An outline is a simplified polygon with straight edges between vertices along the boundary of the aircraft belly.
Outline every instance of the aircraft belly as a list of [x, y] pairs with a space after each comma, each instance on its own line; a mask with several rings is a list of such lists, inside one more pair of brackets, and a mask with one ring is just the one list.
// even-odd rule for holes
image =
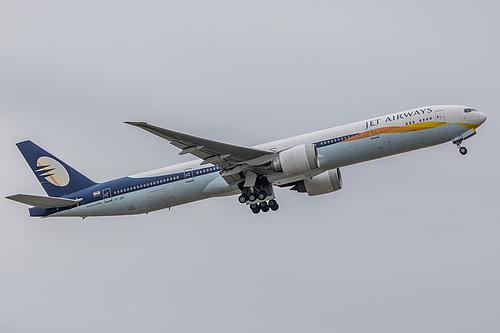
[[320, 155], [320, 165], [326, 169], [333, 169], [371, 160], [400, 153], [404, 151], [401, 143], [400, 134], [384, 134], [375, 139], [369, 138], [365, 138], [324, 147], [317, 150]]
[[79, 217], [98, 216], [107, 216], [128, 215], [139, 214], [147, 212], [147, 207], [144, 202], [143, 197], [143, 191], [136, 191], [136, 192], [113, 196], [110, 201], [101, 200], [82, 205], [50, 215], [55, 217], [60, 216], [75, 216]]
[[201, 176], [195, 177], [194, 181], [186, 182], [180, 182], [172, 184], [172, 188], [171, 193], [172, 193], [171, 200], [171, 206], [175, 206], [190, 202], [197, 201], [208, 197], [202, 193], [207, 184], [209, 176], [207, 175], [205, 176]]
[[207, 175], [198, 175], [188, 182], [184, 181], [180, 181], [153, 189], [148, 189], [148, 200], [150, 204], [148, 211], [153, 211], [176, 206], [218, 195], [224, 195], [225, 193], [221, 188], [219, 193], [206, 193], [205, 190], [210, 183], [219, 178], [223, 181], [218, 174], [209, 174]]
[[51, 214], [51, 216], [75, 216], [79, 217], [98, 216], [132, 215], [150, 212], [208, 198], [209, 197], [227, 195], [227, 192], [235, 189], [228, 187], [226, 192], [222, 187], [218, 189], [218, 193], [205, 193], [208, 184], [219, 178], [223, 180], [218, 174], [214, 175], [201, 175], [196, 177], [190, 182], [181, 181], [169, 184], [118, 195], [112, 196], [108, 202], [101, 200], [78, 206], [74, 208]]
[[172, 192], [169, 188], [172, 186], [162, 186], [148, 190], [148, 199], [150, 206], [150, 210], [155, 210], [164, 208], [169, 206], [172, 202]]
[[377, 138], [365, 138], [328, 146], [319, 148], [320, 162], [321, 167], [325, 169], [330, 169], [347, 166], [376, 159], [424, 148], [444, 143], [448, 141], [453, 137], [464, 130], [458, 126], [451, 124], [444, 126], [418, 131], [403, 133], [386, 133], [382, 134]]
[[137, 214], [140, 212], [130, 212], [124, 202], [122, 203], [112, 202], [108, 202], [104, 203], [101, 199], [100, 201], [94, 202], [90, 204], [80, 206], [59, 212], [49, 215], [52, 217], [73, 217], [104, 216], [126, 215], [131, 214]]

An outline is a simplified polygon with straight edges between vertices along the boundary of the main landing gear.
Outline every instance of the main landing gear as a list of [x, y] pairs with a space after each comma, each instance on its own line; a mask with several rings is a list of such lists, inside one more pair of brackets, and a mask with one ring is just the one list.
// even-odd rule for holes
[[257, 193], [253, 192], [247, 193], [249, 194], [244, 193], [239, 196], [238, 201], [241, 203], [245, 203], [248, 201], [253, 202], [257, 200], [262, 201], [266, 199], [268, 195], [267, 194], [265, 191], [261, 191]]
[[241, 203], [250, 203], [250, 208], [253, 213], [257, 214], [262, 211], [263, 212], [268, 212], [269, 210], [276, 211], [279, 209], [279, 205], [275, 199], [271, 199], [268, 201], [265, 200], [269, 197], [265, 191], [262, 191], [257, 194], [253, 193], [248, 194], [244, 193], [238, 197], [238, 201]]
[[237, 198], [240, 203], [249, 205], [251, 210], [254, 214], [258, 214], [260, 212], [267, 212], [270, 210], [275, 211], [279, 209], [279, 206], [275, 199], [273, 189], [271, 184], [265, 180], [260, 179], [253, 187], [245, 187], [241, 186], [242, 194]]
[[276, 200], [272, 199], [267, 202], [263, 201], [257, 204], [258, 203], [252, 203], [250, 206], [251, 211], [255, 214], [257, 214], [261, 211], [264, 212], [268, 212], [269, 210], [276, 211], [280, 208]]

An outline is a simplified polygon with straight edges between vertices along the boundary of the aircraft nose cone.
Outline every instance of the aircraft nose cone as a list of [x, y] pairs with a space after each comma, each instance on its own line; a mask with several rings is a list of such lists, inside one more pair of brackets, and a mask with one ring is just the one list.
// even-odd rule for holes
[[483, 124], [486, 121], [487, 117], [484, 113], [480, 112], [479, 113], [479, 125]]

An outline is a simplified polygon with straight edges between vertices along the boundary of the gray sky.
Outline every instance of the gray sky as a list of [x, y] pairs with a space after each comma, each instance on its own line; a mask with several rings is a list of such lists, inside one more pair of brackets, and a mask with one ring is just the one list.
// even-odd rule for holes
[[280, 1], [142, 2], [101, 0], [80, 2], [54, 1], [33, 2], [3, 1], [0, 6], [0, 89], [2, 173], [6, 176], [1, 196], [19, 193], [45, 194], [14, 144], [29, 138], [97, 182], [188, 160], [177, 155], [178, 150], [159, 138], [121, 122], [139, 120], [204, 137], [247, 146], [412, 108], [435, 104], [466, 104], [486, 112], [489, 120], [478, 130], [479, 134], [464, 144], [470, 152], [465, 158], [450, 144], [342, 169], [345, 187], [341, 192], [313, 198], [278, 188], [279, 212], [255, 216], [234, 197], [208, 200], [136, 217], [30, 220], [26, 206], [2, 199], [0, 229], [0, 332], [304, 332], [491, 332], [500, 330], [500, 263], [498, 196], [500, 181], [497, 131], [499, 78], [498, 1], [422, 1], [407, 3], [399, 1]]

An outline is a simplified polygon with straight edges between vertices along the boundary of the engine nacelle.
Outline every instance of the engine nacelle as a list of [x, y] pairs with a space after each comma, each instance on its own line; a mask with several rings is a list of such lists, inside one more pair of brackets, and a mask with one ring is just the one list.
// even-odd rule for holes
[[319, 167], [319, 160], [316, 146], [312, 144], [304, 144], [291, 148], [280, 153], [277, 158], [273, 161], [273, 171], [282, 172], [286, 175], [292, 175], [307, 172], [315, 169]]
[[309, 196], [314, 196], [318, 195], [325, 194], [337, 191], [343, 188], [343, 183], [342, 176], [339, 168], [331, 170], [322, 173], [310, 179], [304, 180], [303, 184], [305, 188], [305, 192], [307, 192]]

